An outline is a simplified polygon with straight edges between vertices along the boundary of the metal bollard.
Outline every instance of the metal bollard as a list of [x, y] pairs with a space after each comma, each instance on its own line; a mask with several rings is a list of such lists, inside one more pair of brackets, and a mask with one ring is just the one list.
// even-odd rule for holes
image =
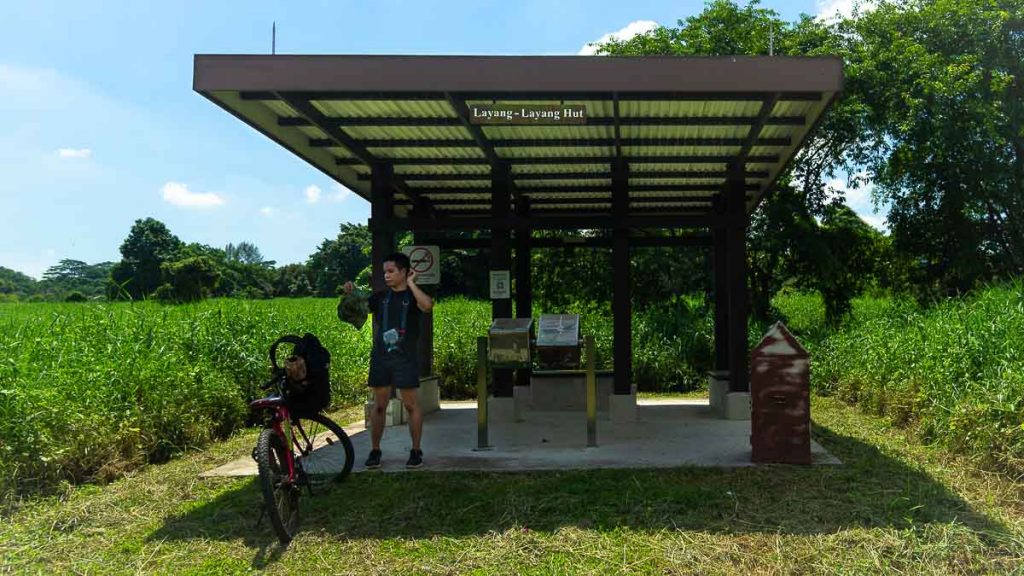
[[587, 357], [586, 372], [586, 405], [587, 427], [587, 447], [597, 447], [596, 423], [597, 401], [595, 361], [595, 348], [593, 336], [585, 336], [585, 352]]
[[488, 439], [488, 413], [487, 398], [488, 394], [487, 377], [487, 355], [488, 339], [485, 337], [479, 337], [477, 341], [477, 394], [478, 410], [477, 414], [478, 440], [476, 450], [490, 450]]

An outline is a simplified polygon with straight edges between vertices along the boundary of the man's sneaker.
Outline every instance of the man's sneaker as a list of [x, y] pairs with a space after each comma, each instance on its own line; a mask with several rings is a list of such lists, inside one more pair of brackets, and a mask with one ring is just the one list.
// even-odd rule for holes
[[375, 449], [370, 451], [369, 455], [365, 463], [365, 467], [368, 469], [373, 469], [380, 468], [381, 464], [381, 459], [382, 453], [380, 449]]
[[410, 455], [406, 465], [407, 468], [418, 468], [423, 465], [422, 454], [422, 450], [416, 449], [410, 450]]

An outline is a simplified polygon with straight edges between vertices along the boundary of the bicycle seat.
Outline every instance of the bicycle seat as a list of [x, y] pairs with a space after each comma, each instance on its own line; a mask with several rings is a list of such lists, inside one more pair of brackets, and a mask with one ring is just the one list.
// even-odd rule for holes
[[280, 396], [274, 395], [258, 399], [253, 401], [249, 404], [252, 409], [256, 409], [275, 408], [285, 404], [285, 399]]

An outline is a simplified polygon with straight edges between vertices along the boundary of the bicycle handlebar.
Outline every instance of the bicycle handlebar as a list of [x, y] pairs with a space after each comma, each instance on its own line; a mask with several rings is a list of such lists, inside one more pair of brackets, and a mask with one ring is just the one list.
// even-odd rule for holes
[[289, 343], [294, 346], [301, 342], [301, 338], [294, 335], [287, 335], [281, 337], [272, 344], [270, 348], [269, 354], [272, 366], [275, 371], [282, 369], [277, 363], [276, 352], [279, 344], [284, 343]]

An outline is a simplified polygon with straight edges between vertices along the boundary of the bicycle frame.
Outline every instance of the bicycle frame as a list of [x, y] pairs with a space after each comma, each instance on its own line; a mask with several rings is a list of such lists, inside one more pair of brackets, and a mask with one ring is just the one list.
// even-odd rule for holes
[[[270, 426], [284, 441], [284, 445], [288, 447], [285, 456], [288, 474], [287, 478], [289, 483], [295, 483], [295, 470], [294, 447], [301, 448], [292, 428], [290, 411], [283, 403], [282, 398], [270, 396], [251, 402], [250, 407], [254, 410], [269, 410], [273, 412], [270, 418]], [[306, 434], [302, 430], [303, 438]]]

